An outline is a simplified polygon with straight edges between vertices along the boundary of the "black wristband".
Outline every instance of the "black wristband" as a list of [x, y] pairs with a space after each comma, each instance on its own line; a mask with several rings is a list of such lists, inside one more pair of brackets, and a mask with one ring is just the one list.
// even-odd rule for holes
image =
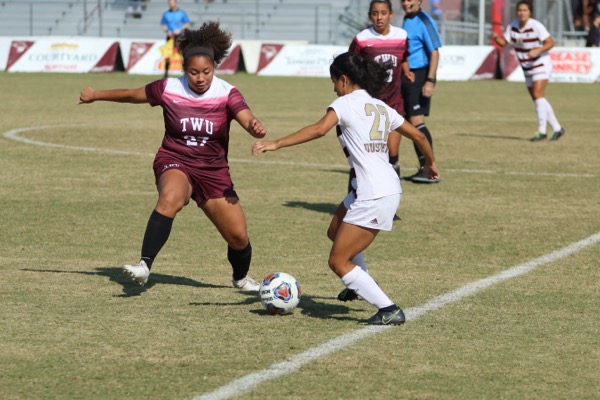
[[436, 80], [435, 78], [431, 78], [427, 77], [426, 80], [426, 81], [430, 82], [434, 84], [436, 84]]

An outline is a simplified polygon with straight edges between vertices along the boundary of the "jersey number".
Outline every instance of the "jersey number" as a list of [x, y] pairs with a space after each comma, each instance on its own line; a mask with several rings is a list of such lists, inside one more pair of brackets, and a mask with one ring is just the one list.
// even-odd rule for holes
[[[374, 116], [373, 123], [370, 132], [370, 140], [378, 140], [387, 141], [387, 137], [389, 133], [390, 124], [389, 117], [387, 110], [383, 105], [376, 105], [368, 103], [365, 106], [365, 112], [367, 116]], [[383, 130], [380, 128], [383, 127]]]

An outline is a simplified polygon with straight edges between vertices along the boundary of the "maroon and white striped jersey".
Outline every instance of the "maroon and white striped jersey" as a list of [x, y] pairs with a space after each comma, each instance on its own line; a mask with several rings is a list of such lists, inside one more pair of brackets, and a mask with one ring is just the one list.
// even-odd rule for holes
[[231, 121], [241, 111], [249, 108], [243, 96], [234, 86], [215, 76], [209, 89], [204, 94], [197, 94], [189, 88], [186, 76], [155, 81], [146, 86], [146, 93], [150, 106], [162, 106], [165, 126], [165, 133], [162, 144], [162, 148], [198, 163], [219, 166], [227, 165], [227, 160], [230, 126]]
[[403, 100], [401, 93], [401, 82], [400, 77], [402, 72], [401, 63], [405, 61], [408, 56], [408, 34], [404, 29], [390, 25], [390, 31], [388, 35], [382, 35], [376, 32], [372, 26], [357, 34], [350, 45], [349, 51], [358, 55], [364, 58], [378, 62], [384, 62], [391, 60], [393, 65], [389, 72], [388, 84], [383, 90], [380, 95], [380, 99], [395, 109], [400, 115], [405, 115]]
[[518, 59], [523, 70], [525, 76], [531, 76], [540, 73], [546, 73], [551, 65], [551, 61], [548, 51], [542, 53], [537, 57], [533, 58], [528, 55], [529, 50], [543, 46], [543, 41], [551, 36], [543, 24], [531, 17], [524, 27], [520, 29], [520, 21], [517, 19], [513, 20], [507, 27], [504, 34], [505, 39], [515, 50]]

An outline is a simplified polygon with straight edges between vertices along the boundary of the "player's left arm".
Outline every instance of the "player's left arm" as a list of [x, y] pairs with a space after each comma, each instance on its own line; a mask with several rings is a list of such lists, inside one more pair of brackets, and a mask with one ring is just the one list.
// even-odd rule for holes
[[253, 114], [251, 110], [246, 108], [237, 113], [235, 117], [236, 121], [251, 135], [256, 138], [262, 138], [266, 135], [267, 131], [263, 125]]
[[393, 131], [390, 135], [396, 132], [412, 140], [422, 152], [426, 160], [424, 167], [427, 172], [429, 177], [433, 179], [440, 179], [440, 174], [436, 164], [434, 153], [432, 148], [424, 134], [409, 122], [405, 120], [400, 126]]
[[542, 46], [537, 48], [531, 49], [529, 52], [529, 56], [534, 58], [539, 56], [542, 53], [548, 51], [554, 47], [555, 43], [552, 37], [550, 36], [549, 36], [542, 42]]
[[430, 59], [427, 77], [422, 92], [424, 97], [432, 97], [434, 93], [435, 86], [437, 73], [437, 69], [439, 64], [439, 49], [434, 49], [430, 54]]

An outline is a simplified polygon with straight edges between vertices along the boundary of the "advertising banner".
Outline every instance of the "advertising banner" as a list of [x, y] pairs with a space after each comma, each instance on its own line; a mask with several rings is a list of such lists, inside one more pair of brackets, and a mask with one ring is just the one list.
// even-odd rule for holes
[[[550, 56], [553, 64], [553, 68], [550, 80], [552, 82], [574, 82], [585, 83], [600, 82], [600, 48], [571, 48], [555, 47], [550, 52]], [[506, 80], [513, 81], [525, 81], [524, 75], [513, 50], [505, 54], [505, 69], [504, 74]]]
[[498, 54], [496, 50], [493, 46], [444, 46], [439, 49], [440, 57], [437, 73], [437, 80], [469, 80], [494, 79], [496, 71], [498, 58]]
[[316, 45], [301, 45], [287, 44], [263, 43], [260, 50], [259, 62], [257, 70], [257, 75], [272, 76], [299, 76], [322, 77], [329, 77], [329, 67], [335, 56], [346, 51], [347, 47], [338, 46]]
[[114, 72], [119, 48], [116, 39], [89, 38], [77, 37], [41, 37], [28, 40], [12, 40], [5, 70], [13, 72]]

